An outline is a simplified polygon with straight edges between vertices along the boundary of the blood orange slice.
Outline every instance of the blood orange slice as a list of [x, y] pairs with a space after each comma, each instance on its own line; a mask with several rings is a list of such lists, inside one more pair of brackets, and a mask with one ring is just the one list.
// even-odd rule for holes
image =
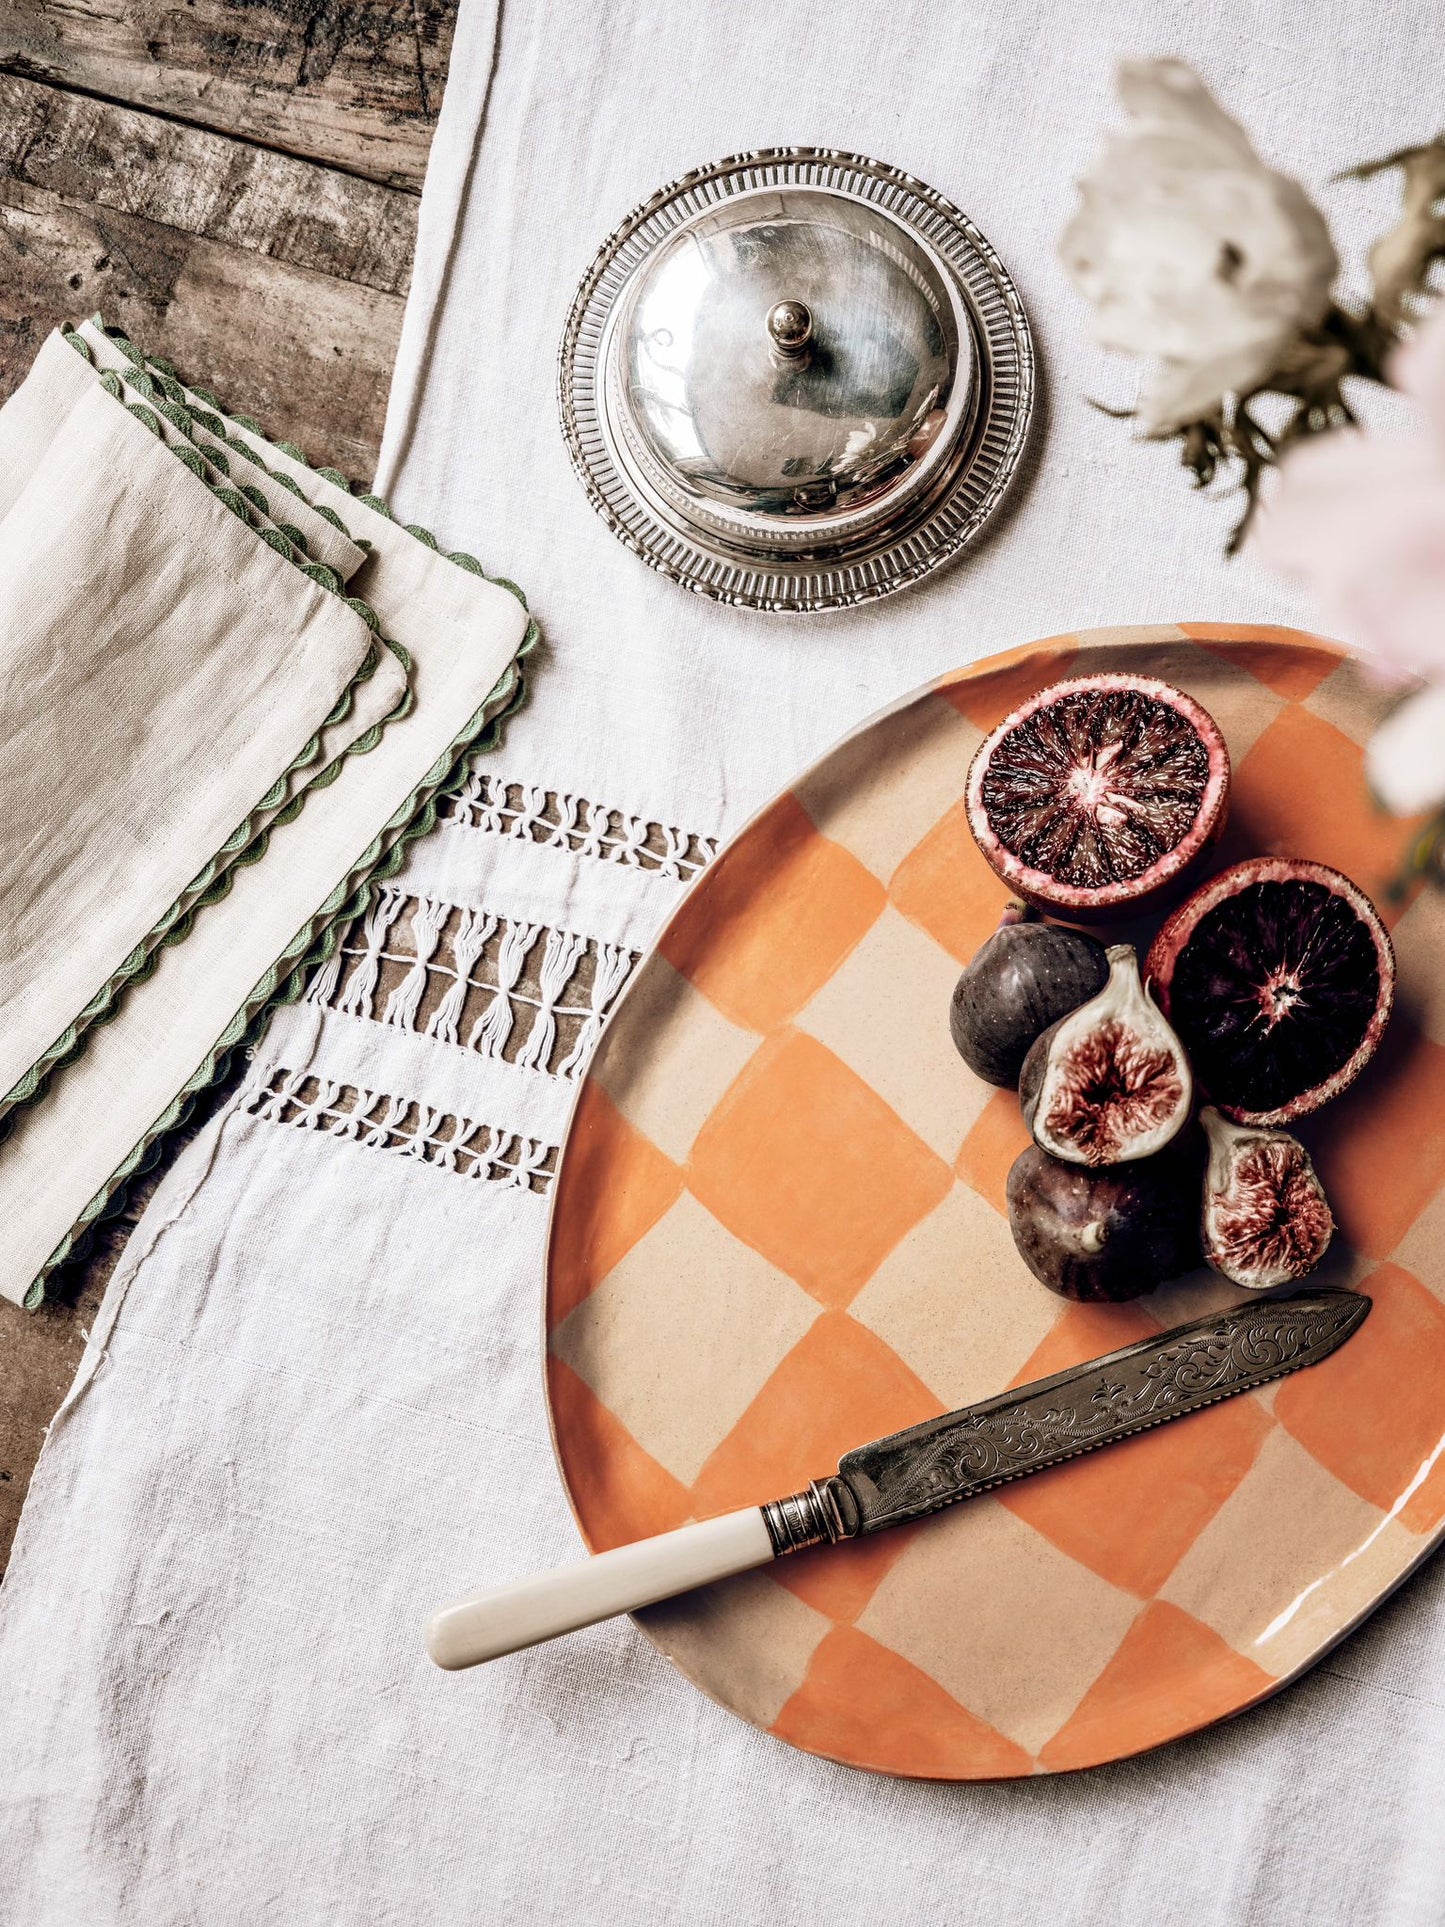
[[1239, 1123], [1282, 1125], [1316, 1109], [1351, 1084], [1377, 1048], [1392, 1009], [1395, 977], [1394, 949], [1374, 907], [1355, 883], [1330, 866], [1296, 859], [1260, 858], [1234, 866], [1199, 889], [1166, 920], [1150, 950], [1146, 969], [1159, 1002], [1189, 1052], [1197, 1080], [1224, 1114]]
[[1127, 914], [1164, 894], [1223, 827], [1230, 774], [1228, 752], [1216, 723], [1194, 699], [1161, 680], [1119, 673], [1083, 677], [1049, 686], [1003, 721], [979, 748], [970, 771], [967, 799], [970, 826], [984, 857], [1013, 891], [1041, 907], [1083, 922]]

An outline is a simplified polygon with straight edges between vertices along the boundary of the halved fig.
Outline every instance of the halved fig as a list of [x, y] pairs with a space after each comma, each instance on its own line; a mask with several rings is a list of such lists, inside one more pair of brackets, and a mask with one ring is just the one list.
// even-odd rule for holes
[[1075, 1300], [1117, 1302], [1137, 1297], [1197, 1267], [1201, 1260], [1198, 1196], [1202, 1160], [1194, 1132], [1157, 1157], [1095, 1170], [1058, 1162], [1034, 1144], [1024, 1150], [1012, 1166], [1005, 1186], [1010, 1222], [1017, 1249], [1035, 1277], [1053, 1291]]
[[1251, 1289], [1268, 1289], [1300, 1280], [1316, 1268], [1330, 1245], [1334, 1229], [1333, 1214], [1307, 1152], [1298, 1140], [1285, 1131], [1231, 1123], [1212, 1105], [1200, 1112], [1209, 1147], [1202, 1216], [1203, 1245], [1208, 1262], [1232, 1283]]
[[1024, 1057], [1040, 1032], [1101, 989], [1109, 974], [1104, 948], [1086, 933], [1043, 922], [1037, 910], [1015, 903], [1006, 908], [999, 927], [974, 956], [958, 980], [951, 1002], [950, 1029], [957, 1050], [975, 1074], [1002, 1087], [1016, 1087]]
[[1205, 884], [1166, 920], [1148, 954], [1147, 971], [1159, 1003], [1188, 1049], [1201, 1087], [1225, 1116], [1243, 1124], [1282, 1125], [1315, 1110], [1349, 1085], [1375, 1052], [1392, 1011], [1395, 977], [1394, 947], [1377, 913], [1358, 885], [1330, 866], [1298, 859], [1259, 858], [1234, 866]]
[[1098, 994], [1053, 1025], [1034, 1042], [1019, 1074], [1022, 1113], [1037, 1143], [1052, 1156], [1074, 1164], [1105, 1165], [1150, 1157], [1177, 1136], [1190, 1114], [1193, 1087], [1189, 1061], [1181, 1042], [1141, 984], [1137, 955], [1129, 944], [1108, 947], [1109, 980]]
[[1195, 700], [1164, 681], [1112, 672], [1078, 678], [1047, 687], [1007, 718], [982, 744], [971, 765], [966, 798], [970, 827], [982, 853], [996, 873], [1023, 899], [1070, 919], [1086, 922], [1129, 914], [1175, 889], [1184, 870], [1223, 829], [1230, 778], [1229, 755], [1217, 724]]

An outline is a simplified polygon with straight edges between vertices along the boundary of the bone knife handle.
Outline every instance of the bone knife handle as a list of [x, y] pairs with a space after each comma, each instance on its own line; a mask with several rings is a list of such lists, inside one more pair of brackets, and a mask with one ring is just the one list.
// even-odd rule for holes
[[426, 1648], [437, 1665], [450, 1670], [469, 1667], [571, 1632], [612, 1616], [629, 1612], [702, 1585], [769, 1563], [776, 1552], [762, 1509], [748, 1508], [605, 1552], [578, 1564], [470, 1597], [438, 1612], [426, 1626]]

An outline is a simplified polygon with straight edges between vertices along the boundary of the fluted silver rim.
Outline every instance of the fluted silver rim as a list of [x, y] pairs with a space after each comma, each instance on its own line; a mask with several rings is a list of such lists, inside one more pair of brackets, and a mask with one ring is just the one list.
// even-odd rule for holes
[[[729, 157], [693, 171], [663, 188], [635, 210], [603, 244], [578, 289], [559, 348], [558, 405], [572, 461], [594, 507], [615, 535], [649, 566], [690, 590], [721, 602], [769, 610], [808, 612], [854, 606], [894, 592], [935, 572], [975, 538], [998, 506], [1019, 462], [1032, 414], [1035, 383], [1033, 342], [1017, 289], [988, 241], [963, 213], [925, 183], [866, 157], [817, 148], [782, 148]], [[663, 518], [637, 491], [616, 457], [601, 408], [603, 350], [609, 319], [636, 271], [667, 234], [713, 205], [742, 193], [781, 185], [830, 189], [870, 202], [926, 239], [954, 275], [968, 312], [976, 358], [977, 405], [955, 460], [931, 495], [909, 505], [906, 519], [884, 531], [876, 551], [854, 558], [750, 561], [713, 549]]]

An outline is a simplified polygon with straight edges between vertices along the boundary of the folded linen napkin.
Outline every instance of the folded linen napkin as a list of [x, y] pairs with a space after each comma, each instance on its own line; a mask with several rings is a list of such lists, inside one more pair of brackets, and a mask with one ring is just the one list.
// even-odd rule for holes
[[266, 470], [236, 437], [207, 431], [207, 421], [223, 426], [204, 408], [185, 419], [183, 434], [170, 399], [157, 395], [153, 376], [133, 343], [108, 333], [96, 320], [54, 330], [43, 343], [23, 383], [0, 409], [0, 515], [6, 513], [72, 407], [95, 385], [102, 371], [129, 378], [130, 399], [155, 404], [157, 430], [171, 447], [193, 445], [194, 459], [187, 463], [210, 484], [228, 488], [227, 505], [257, 526], [274, 534], [305, 559], [327, 565], [346, 584], [365, 559], [366, 550], [353, 540], [335, 510], [313, 508], [290, 476]]
[[[339, 521], [366, 557], [350, 580], [410, 675], [404, 700], [350, 747], [323, 763], [329, 732], [324, 729], [304, 812], [288, 804], [255, 818], [253, 838], [225, 874], [226, 892], [188, 925], [184, 941], [161, 945], [80, 1055], [58, 1072], [28, 1107], [14, 1111], [0, 1155], [0, 1211], [8, 1231], [0, 1263], [0, 1294], [37, 1304], [49, 1275], [105, 1210], [272, 1003], [299, 995], [311, 962], [334, 948], [340, 926], [364, 909], [411, 839], [431, 826], [438, 796], [467, 778], [471, 756], [496, 740], [502, 718], [522, 696], [522, 674], [514, 659], [531, 647], [536, 633], [517, 590], [487, 580], [473, 558], [443, 556], [424, 532], [400, 529], [377, 499], [353, 497], [333, 470], [322, 474], [195, 389], [183, 389], [169, 369], [127, 357], [129, 395], [149, 381], [194, 421], [209, 421], [214, 453], [243, 450], [265, 480], [268, 513], [281, 476], [318, 516]], [[53, 421], [69, 379], [48, 349], [35, 367]], [[97, 389], [117, 417], [130, 421], [184, 480], [194, 478], [111, 394]], [[34, 444], [44, 443], [36, 395], [10, 402]], [[93, 388], [97, 377], [73, 349], [65, 347]], [[256, 542], [309, 588], [305, 573]], [[237, 535], [248, 533], [238, 514], [221, 510]], [[372, 686], [358, 687], [349, 728]]]
[[[98, 381], [183, 460], [229, 510], [255, 528], [271, 549], [304, 571], [313, 582], [338, 593], [344, 585], [333, 567], [308, 560], [296, 540], [323, 547], [349, 571], [365, 558], [366, 548], [351, 542], [341, 518], [330, 508], [312, 509], [291, 477], [265, 470], [215, 415], [204, 418], [227, 446], [212, 453], [220, 472], [198, 454], [200, 423], [174, 405], [145, 372], [139, 351], [123, 337], [114, 340], [94, 323], [56, 333], [45, 343], [26, 382], [0, 413], [0, 468], [10, 487], [0, 506], [12, 502], [26, 470], [34, 471], [51, 436], [76, 404]], [[301, 809], [309, 791], [335, 781], [342, 757], [372, 749], [387, 721], [406, 712], [412, 700], [408, 681], [409, 659], [401, 646], [383, 637], [373, 648], [313, 744], [231, 835], [109, 982], [10, 1095], [30, 1100], [59, 1059], [83, 1044], [92, 1025], [108, 1015], [115, 998], [138, 973], [152, 968], [151, 955], [160, 942], [174, 943], [185, 936], [197, 911], [230, 889], [234, 866], [256, 862], [264, 853], [270, 824]], [[232, 485], [241, 471], [266, 478], [266, 487], [294, 520], [270, 522], [268, 500], [254, 484]], [[352, 597], [349, 604], [375, 632], [381, 625], [365, 601]], [[128, 375], [124, 388], [112, 368], [101, 363], [118, 364]], [[142, 393], [155, 408], [128, 399]], [[180, 392], [173, 379], [161, 377], [175, 394]]]
[[[329, 507], [312, 507], [290, 475], [265, 467], [210, 409], [178, 407], [158, 383], [139, 350], [126, 337], [109, 335], [97, 321], [86, 321], [62, 337], [93, 367], [119, 379], [120, 391], [134, 411], [153, 421], [166, 445], [190, 458], [188, 464], [231, 500], [239, 493], [252, 524], [282, 539], [271, 546], [296, 550], [291, 559], [302, 565], [308, 556], [348, 585], [369, 552], [350, 538], [339, 515]], [[298, 810], [303, 792], [335, 781], [343, 755], [369, 751], [387, 722], [405, 714], [411, 703], [408, 652], [384, 635], [375, 668], [358, 672], [349, 708], [323, 729], [315, 759], [288, 772], [284, 794], [253, 815], [250, 840], [236, 842], [237, 861], [253, 860], [264, 852], [263, 832], [286, 809]], [[379, 634], [381, 623], [365, 602], [353, 597], [352, 604]], [[166, 387], [179, 393], [175, 380], [166, 380]]]
[[159, 414], [162, 436], [172, 445], [190, 443], [210, 469], [241, 493], [256, 514], [265, 518], [305, 556], [332, 569], [347, 583], [365, 560], [366, 551], [355, 542], [335, 510], [313, 508], [293, 479], [265, 468], [207, 409], [176, 414], [176, 404], [161, 391], [141, 352], [125, 337], [109, 335], [96, 319], [81, 322], [64, 339], [97, 369], [114, 372], [137, 397], [154, 405]]
[[214, 882], [216, 854], [266, 800], [297, 769], [316, 762], [321, 726], [349, 708], [355, 678], [375, 673], [375, 637], [359, 613], [267, 546], [113, 396], [94, 386], [73, 405], [0, 524], [0, 974], [0, 1112], [34, 1093], [36, 1069], [70, 1049], [97, 999], [106, 1000], [119, 973], [136, 968], [189, 890]]

